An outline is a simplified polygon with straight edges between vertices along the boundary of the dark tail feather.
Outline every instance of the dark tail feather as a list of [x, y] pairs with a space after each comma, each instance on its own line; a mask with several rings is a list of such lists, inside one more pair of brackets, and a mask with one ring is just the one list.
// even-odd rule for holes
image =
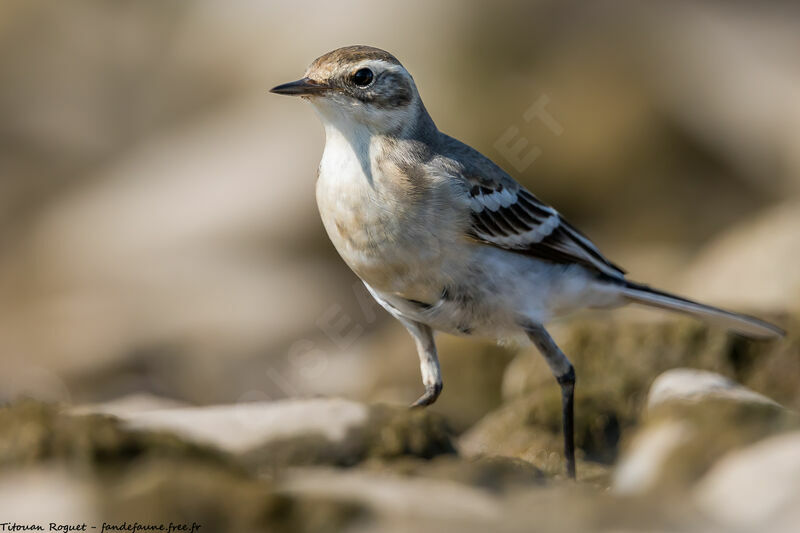
[[696, 302], [633, 282], [627, 282], [621, 293], [628, 299], [633, 302], [678, 312], [705, 319], [719, 324], [744, 335], [756, 338], [773, 338], [785, 336], [785, 331], [774, 325], [753, 317], [724, 310]]

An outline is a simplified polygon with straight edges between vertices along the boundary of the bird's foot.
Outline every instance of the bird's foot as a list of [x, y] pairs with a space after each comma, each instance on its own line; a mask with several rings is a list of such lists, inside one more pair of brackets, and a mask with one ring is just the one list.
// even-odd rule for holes
[[436, 401], [442, 390], [443, 386], [441, 382], [431, 385], [426, 387], [425, 393], [421, 396], [413, 403], [409, 406], [413, 408], [425, 407], [432, 404]]

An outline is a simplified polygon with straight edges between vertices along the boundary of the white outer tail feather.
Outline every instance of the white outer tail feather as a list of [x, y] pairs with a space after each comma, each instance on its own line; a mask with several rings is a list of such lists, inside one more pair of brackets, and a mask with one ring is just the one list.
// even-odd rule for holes
[[753, 317], [727, 311], [693, 301], [639, 284], [627, 281], [627, 285], [621, 290], [624, 297], [633, 302], [699, 317], [721, 325], [744, 335], [755, 338], [775, 338], [784, 336], [785, 332], [779, 327]]

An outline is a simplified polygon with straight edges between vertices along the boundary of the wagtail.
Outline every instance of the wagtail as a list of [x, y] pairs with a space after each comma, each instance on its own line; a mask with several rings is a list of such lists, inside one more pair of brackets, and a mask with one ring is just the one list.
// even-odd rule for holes
[[425, 407], [436, 400], [443, 387], [433, 330], [501, 339], [525, 334], [543, 355], [561, 388], [563, 433], [567, 475], [575, 478], [573, 397], [576, 378], [574, 368], [544, 327], [551, 320], [582, 308], [608, 308], [634, 302], [709, 319], [750, 337], [775, 337], [784, 334], [778, 327], [757, 319], [708, 306], [625, 279], [625, 271], [604, 257], [591, 240], [480, 152], [439, 131], [422, 102], [412, 76], [392, 54], [369, 46], [350, 46], [331, 51], [312, 62], [302, 79], [274, 87], [272, 93], [299, 96], [311, 102], [324, 124], [326, 142], [318, 172], [316, 197], [323, 224], [335, 248], [377, 301], [406, 327], [416, 341], [425, 393], [412, 405]]

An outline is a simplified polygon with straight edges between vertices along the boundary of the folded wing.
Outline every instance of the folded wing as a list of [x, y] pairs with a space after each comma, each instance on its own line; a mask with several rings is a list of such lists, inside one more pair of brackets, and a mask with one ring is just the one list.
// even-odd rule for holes
[[614, 279], [624, 279], [625, 272], [605, 258], [590, 240], [561, 217], [556, 210], [537, 199], [534, 195], [512, 180], [469, 179], [469, 199], [472, 221], [469, 233], [472, 238], [491, 245], [550, 261], [567, 264], [577, 263]]

